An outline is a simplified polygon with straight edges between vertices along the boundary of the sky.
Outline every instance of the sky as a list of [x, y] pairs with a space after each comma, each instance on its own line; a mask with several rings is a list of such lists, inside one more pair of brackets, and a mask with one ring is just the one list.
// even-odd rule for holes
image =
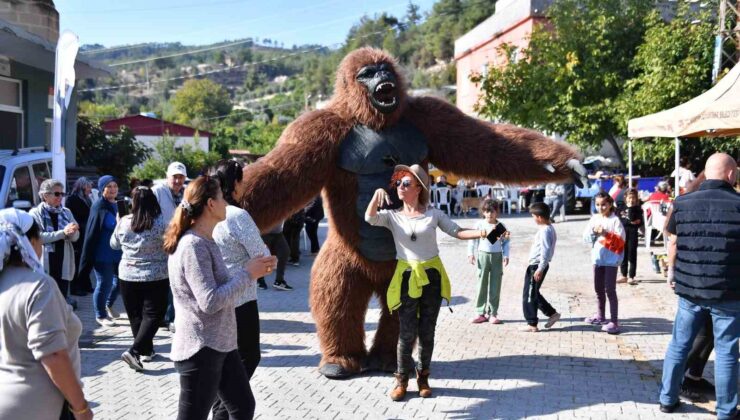
[[[109, 47], [148, 42], [180, 42], [186, 45], [200, 45], [250, 37], [281, 42], [287, 47], [294, 45], [315, 44], [330, 46], [343, 42], [349, 29], [364, 15], [371, 16], [385, 12], [400, 18], [405, 14], [409, 0], [200, 0], [56, 0], [55, 5], [60, 15], [60, 30], [68, 29], [78, 35], [81, 44], [100, 44]], [[413, 0], [421, 9], [422, 13], [431, 10], [435, 0]]]

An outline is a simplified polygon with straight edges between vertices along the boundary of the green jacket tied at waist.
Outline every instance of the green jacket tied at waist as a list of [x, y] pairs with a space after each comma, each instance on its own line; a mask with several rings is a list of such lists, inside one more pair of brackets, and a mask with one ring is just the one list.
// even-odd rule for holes
[[407, 269], [411, 269], [408, 285], [408, 296], [417, 300], [422, 294], [422, 288], [426, 285], [430, 283], [426, 271], [428, 269], [435, 269], [440, 273], [441, 279], [441, 297], [445, 299], [449, 303], [451, 296], [451, 285], [447, 274], [440, 258], [437, 256], [433, 258], [425, 261], [412, 261], [398, 260], [395, 271], [387, 292], [387, 303], [388, 307], [391, 312], [397, 309], [401, 306], [401, 287], [403, 274]]

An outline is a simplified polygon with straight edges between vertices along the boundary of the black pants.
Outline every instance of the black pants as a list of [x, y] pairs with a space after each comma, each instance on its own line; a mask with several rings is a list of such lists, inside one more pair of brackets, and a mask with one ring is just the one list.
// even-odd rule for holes
[[277, 233], [273, 234], [266, 234], [261, 236], [263, 241], [270, 251], [272, 255], [276, 256], [278, 261], [275, 273], [276, 274], [275, 281], [280, 282], [284, 281], [284, 275], [286, 266], [290, 251], [289, 247], [283, 233]]
[[[248, 379], [250, 380], [261, 359], [260, 346], [259, 313], [256, 299], [241, 305], [235, 309], [237, 325], [237, 333], [238, 351]], [[219, 397], [214, 404], [213, 409], [213, 420], [228, 420], [228, 410]]]
[[217, 397], [222, 400], [229, 414], [229, 418], [238, 420], [254, 418], [255, 402], [246, 373], [242, 364], [237, 349], [227, 353], [219, 352], [208, 347], [204, 347], [189, 359], [175, 362], [175, 367], [179, 374], [180, 384], [180, 391], [177, 420], [206, 420], [211, 409]]
[[540, 293], [540, 289], [545, 279], [549, 267], [544, 270], [542, 278], [539, 282], [535, 282], [533, 277], [537, 269], [538, 265], [530, 265], [526, 270], [523, 293], [523, 301], [522, 301], [524, 316], [528, 325], [537, 327], [538, 321], [537, 313], [538, 309], [544, 313], [548, 318], [557, 312]]
[[119, 278], [119, 288], [131, 327], [134, 339], [131, 351], [139, 355], [150, 355], [153, 351], [153, 339], [157, 330], [162, 322], [167, 308], [167, 300], [169, 289], [169, 279], [147, 282], [126, 281]]
[[[70, 290], [72, 294], [91, 293], [93, 290], [90, 279], [89, 272], [86, 276], [84, 275], [80, 276], [80, 269], [79, 271], [81, 256], [81, 249], [75, 249], [75, 268], [76, 266], [75, 276], [70, 285]], [[80, 238], [80, 242], [83, 240]]]
[[436, 324], [442, 300], [441, 293], [441, 276], [439, 272], [429, 268], [426, 272], [429, 279], [429, 284], [423, 287], [421, 296], [417, 299], [409, 297], [408, 292], [409, 271], [403, 274], [401, 293], [401, 305], [399, 309], [400, 332], [397, 348], [397, 373], [409, 375], [414, 369], [412, 354], [414, 343], [418, 337], [419, 362], [417, 367], [421, 370], [429, 369], [433, 352]]
[[305, 230], [310, 242], [311, 253], [319, 253], [320, 245], [318, 237], [318, 230], [319, 222], [311, 222], [307, 221], [305, 224]]
[[69, 289], [70, 281], [61, 279], [61, 278], [54, 277], [54, 279], [59, 289], [64, 297], [67, 298], [69, 293]]
[[622, 276], [625, 277], [634, 278], [636, 274], [636, 266], [638, 242], [638, 230], [631, 228], [625, 228], [626, 239], [624, 249], [624, 258], [620, 268]]
[[289, 253], [290, 257], [288, 261], [295, 262], [300, 260], [300, 237], [303, 225], [294, 224], [285, 222], [283, 229], [283, 234], [288, 244], [289, 248]]
[[694, 377], [702, 377], [705, 366], [714, 348], [713, 324], [710, 316], [706, 316], [705, 320], [694, 341], [688, 356], [686, 365], [687, 373]]

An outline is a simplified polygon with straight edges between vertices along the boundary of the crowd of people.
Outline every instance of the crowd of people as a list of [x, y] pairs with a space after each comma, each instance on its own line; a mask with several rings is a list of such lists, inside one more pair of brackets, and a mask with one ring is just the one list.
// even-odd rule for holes
[[[93, 418], [81, 386], [78, 340], [82, 325], [66, 301], [70, 289], [79, 295], [90, 289], [89, 276], [94, 273], [95, 285], [92, 298], [96, 321], [103, 327], [113, 326], [119, 316], [112, 307], [120, 292], [134, 340], [120, 358], [136, 372], [155, 357], [153, 340], [159, 326], [172, 324], [173, 337], [170, 355], [180, 380], [178, 419], [250, 419], [255, 413], [255, 401], [249, 382], [260, 360], [258, 287], [266, 288], [264, 277], [276, 272], [275, 289], [291, 290], [284, 277], [286, 263], [299, 264], [300, 252], [295, 251], [305, 225], [311, 253], [319, 252], [317, 226], [324, 215], [320, 197], [269, 232], [262, 233], [238, 202], [244, 192], [243, 167], [238, 161], [221, 161], [185, 186], [187, 170], [179, 161], [168, 166], [166, 184], [134, 186], [130, 194], [130, 207], [119, 198], [118, 180], [106, 174], [98, 179], [99, 200], [92, 199], [92, 183], [83, 177], [75, 183], [64, 207], [64, 183], [46, 179], [39, 188], [41, 203], [28, 213], [13, 209], [0, 210], [0, 307], [2, 311], [0, 379], [5, 395], [0, 398], [0, 418]], [[660, 411], [673, 412], [687, 384], [698, 386], [712, 344], [716, 353], [715, 380], [718, 418], [737, 416], [738, 338], [740, 334], [740, 273], [736, 261], [740, 246], [740, 196], [733, 188], [737, 175], [737, 163], [726, 154], [714, 154], [708, 161], [697, 192], [676, 199], [668, 216], [669, 281], [680, 299], [672, 338], [665, 359], [660, 400]], [[480, 207], [482, 218], [472, 229], [462, 228], [443, 211], [430, 207], [430, 179], [423, 167], [397, 165], [389, 188], [376, 190], [363, 216], [369, 224], [389, 229], [395, 242], [397, 265], [385, 297], [388, 310], [398, 313], [400, 334], [391, 400], [405, 400], [411, 375], [415, 374], [420, 398], [432, 397], [430, 378], [437, 320], [443, 301], [450, 302], [451, 286], [437, 246], [436, 228], [455, 238], [468, 241], [468, 262], [477, 266], [479, 288], [472, 323], [502, 324], [498, 314], [503, 271], [509, 263], [510, 233], [498, 218], [500, 202], [482, 196]], [[619, 334], [617, 284], [622, 280], [635, 284], [638, 233], [643, 219], [636, 189], [622, 188], [623, 204], [603, 190], [594, 196], [596, 211], [587, 224], [582, 239], [590, 247], [597, 312], [583, 320], [610, 334]], [[562, 316], [541, 294], [558, 238], [553, 224], [554, 201], [532, 202], [528, 209], [537, 230], [532, 240], [523, 285], [522, 310], [527, 332], [539, 332], [538, 311], [546, 316], [545, 328], [552, 328]], [[393, 187], [401, 207], [389, 210]], [[418, 341], [417, 363], [411, 356]]]

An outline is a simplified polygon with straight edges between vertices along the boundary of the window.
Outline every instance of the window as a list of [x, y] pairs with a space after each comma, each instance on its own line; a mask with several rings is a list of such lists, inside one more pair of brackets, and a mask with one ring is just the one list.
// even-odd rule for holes
[[49, 169], [46, 162], [33, 163], [32, 167], [37, 184], [37, 187], [41, 185], [42, 182], [46, 180], [51, 178], [51, 173], [50, 175]]
[[31, 177], [29, 169], [27, 166], [17, 167], [14, 173], [12, 178], [11, 178], [7, 201], [5, 207], [12, 207], [15, 200], [24, 200], [28, 201], [32, 204], [34, 203], [33, 196], [33, 189]]
[[21, 82], [18, 80], [0, 77], [0, 148], [5, 149], [14, 149], [23, 146], [23, 112], [21, 94]]

